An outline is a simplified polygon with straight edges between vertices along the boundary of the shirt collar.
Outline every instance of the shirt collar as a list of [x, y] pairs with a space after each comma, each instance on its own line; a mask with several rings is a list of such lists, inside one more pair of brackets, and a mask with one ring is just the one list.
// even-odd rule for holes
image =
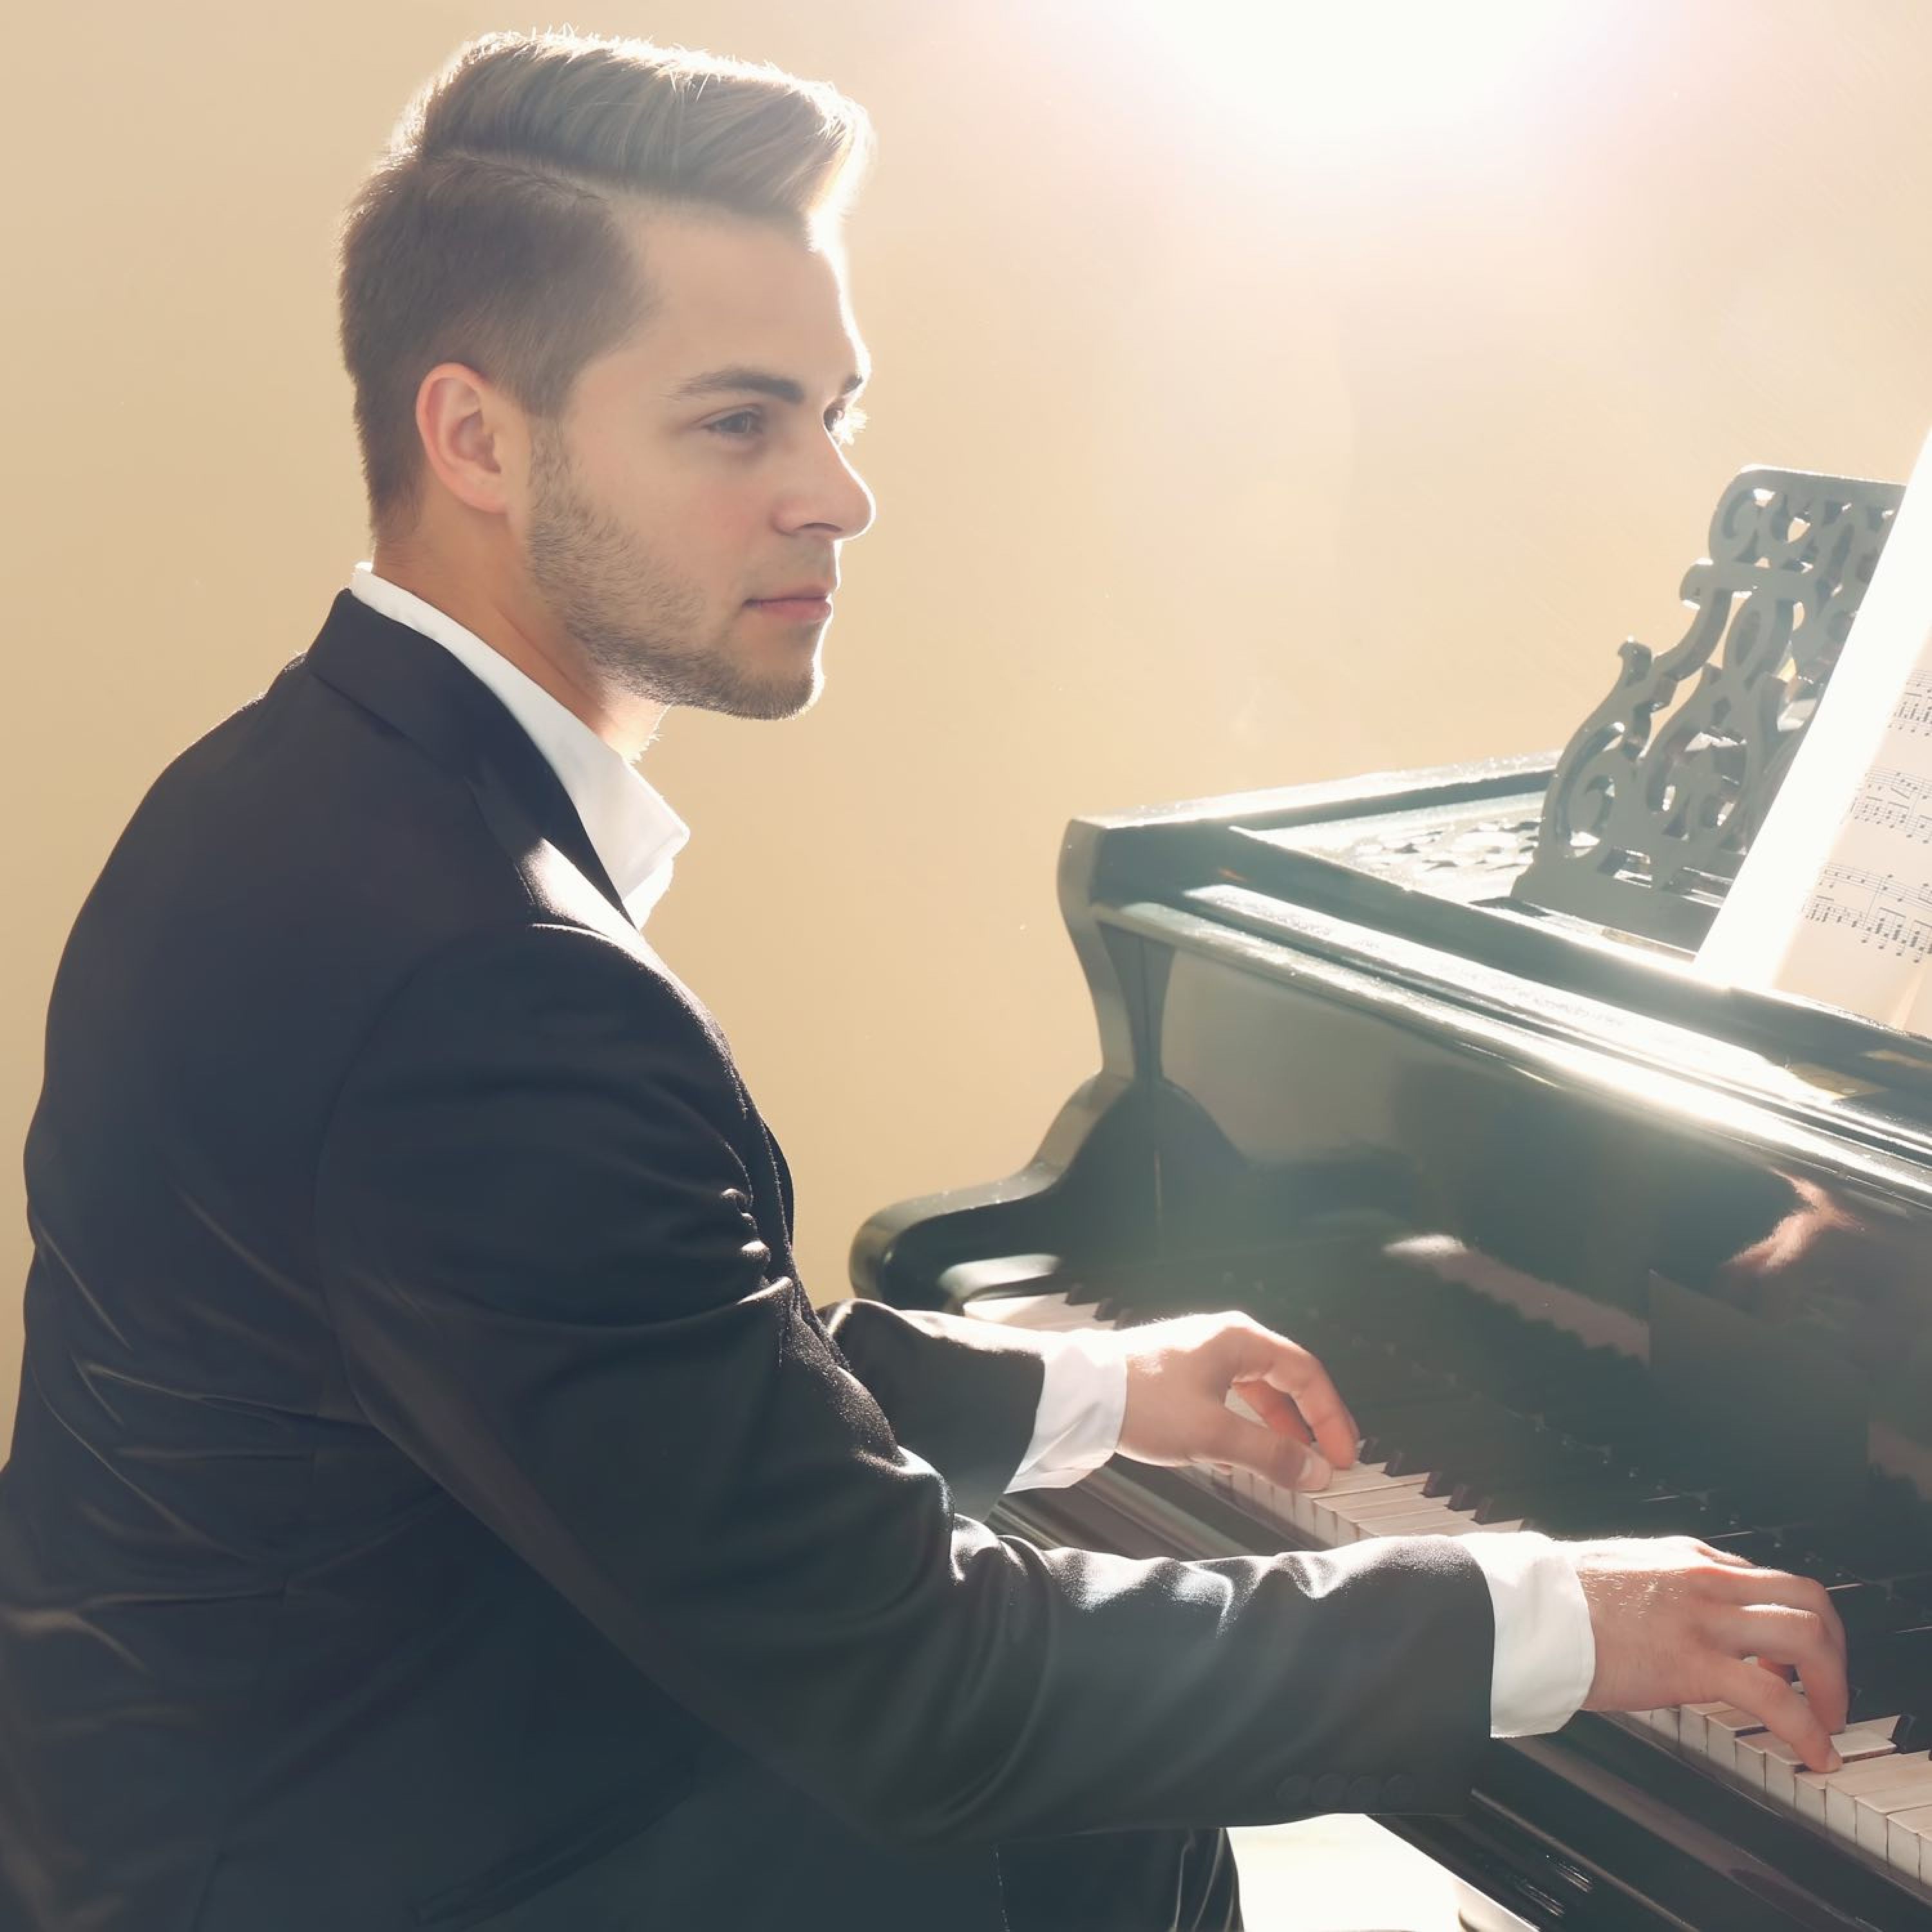
[[688, 829], [658, 793], [611, 746], [560, 701], [475, 634], [413, 593], [376, 574], [369, 562], [355, 566], [349, 589], [359, 601], [443, 646], [494, 694], [548, 761], [571, 800], [598, 859], [622, 896], [628, 916], [640, 927], [670, 882], [674, 860], [688, 839]]

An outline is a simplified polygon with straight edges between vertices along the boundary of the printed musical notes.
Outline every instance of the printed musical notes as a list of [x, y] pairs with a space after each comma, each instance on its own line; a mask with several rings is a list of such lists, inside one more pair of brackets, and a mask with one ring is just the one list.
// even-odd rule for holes
[[1900, 832], [1910, 840], [1932, 844], [1932, 776], [1896, 766], [1880, 766], [1867, 772], [1854, 796], [1846, 815], [1852, 820]]
[[1891, 730], [1914, 736], [1932, 735], [1932, 670], [1918, 669], [1909, 674], [1888, 720]]
[[1815, 886], [1804, 903], [1802, 917], [1813, 924], [1843, 929], [1862, 944], [1874, 946], [1899, 958], [1922, 962], [1932, 952], [1932, 883], [1848, 864], [1828, 863], [1822, 868]]

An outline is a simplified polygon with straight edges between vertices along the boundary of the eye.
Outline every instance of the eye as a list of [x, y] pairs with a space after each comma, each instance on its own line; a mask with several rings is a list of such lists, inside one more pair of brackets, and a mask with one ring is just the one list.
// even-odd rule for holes
[[748, 406], [705, 424], [707, 430], [728, 440], [746, 440], [760, 433], [765, 423], [762, 410]]
[[836, 406], [826, 412], [826, 424], [835, 442], [842, 446], [849, 446], [866, 424], [867, 417], [863, 409], [856, 405], [848, 406]]

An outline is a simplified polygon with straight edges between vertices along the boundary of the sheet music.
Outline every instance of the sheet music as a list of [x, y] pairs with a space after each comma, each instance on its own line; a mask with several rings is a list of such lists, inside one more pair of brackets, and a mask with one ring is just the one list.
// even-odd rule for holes
[[1931, 1014], [1932, 952], [1932, 437], [1921, 454], [1864, 600], [1808, 734], [1697, 958], [1700, 972], [1727, 983], [1798, 994], [1898, 1026], [1923, 1030]]
[[1889, 722], [1892, 730], [1911, 736], [1922, 736], [1932, 732], [1932, 671], [1920, 669], [1910, 674], [1893, 710]]
[[1858, 944], [1874, 948], [1881, 955], [1922, 962], [1932, 949], [1932, 886], [1854, 866], [1828, 862], [1804, 905], [1802, 916], [1809, 922], [1856, 934]]
[[[1880, 766], [1867, 773], [1853, 800], [1850, 814], [1854, 820], [1904, 832], [1908, 839], [1932, 844], [1932, 778], [1899, 766]], [[1932, 680], [1928, 680], [1928, 691], [1932, 693]]]

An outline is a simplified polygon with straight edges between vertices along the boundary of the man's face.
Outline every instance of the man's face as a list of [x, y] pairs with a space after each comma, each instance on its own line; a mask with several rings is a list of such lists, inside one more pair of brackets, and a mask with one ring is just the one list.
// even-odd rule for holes
[[531, 582], [552, 616], [604, 679], [638, 699], [763, 718], [790, 716], [808, 706], [820, 689], [819, 642], [829, 620], [841, 543], [870, 524], [873, 502], [845, 457], [854, 395], [867, 369], [836, 262], [774, 226], [723, 215], [680, 213], [639, 218], [644, 277], [656, 306], [635, 339], [586, 364], [560, 421], [534, 424], [523, 539]]

